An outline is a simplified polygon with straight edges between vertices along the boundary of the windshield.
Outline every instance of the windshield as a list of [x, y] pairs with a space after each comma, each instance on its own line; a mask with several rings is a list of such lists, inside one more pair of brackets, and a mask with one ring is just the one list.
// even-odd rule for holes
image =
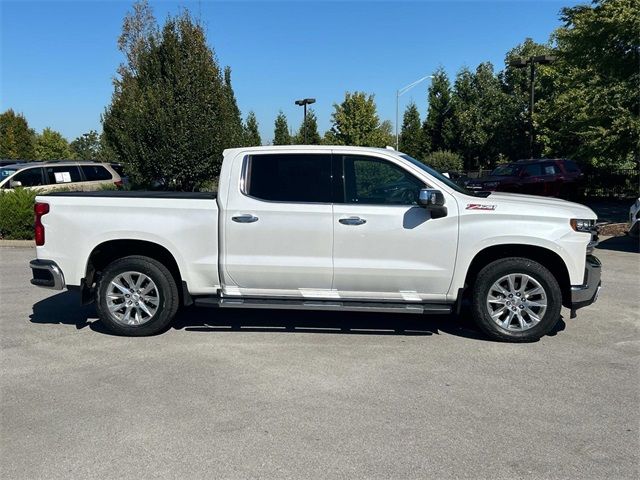
[[[409, 161], [413, 164], [437, 179], [438, 180], [454, 190], [460, 193], [471, 196], [480, 196], [473, 192], [458, 184], [453, 181], [434, 169], [406, 154], [400, 154], [401, 157]], [[481, 196], [486, 196], [485, 191]]]
[[4, 167], [6, 168], [0, 168], [0, 182], [4, 180], [15, 173], [18, 169], [16, 168], [10, 168]]
[[492, 171], [490, 175], [493, 176], [515, 176], [517, 172], [517, 167], [518, 166], [509, 164], [510, 165], [503, 165], [499, 166]]

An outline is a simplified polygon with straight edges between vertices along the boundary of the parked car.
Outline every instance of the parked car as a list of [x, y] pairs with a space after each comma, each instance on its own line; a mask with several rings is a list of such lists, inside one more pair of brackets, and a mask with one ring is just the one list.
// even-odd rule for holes
[[539, 338], [557, 325], [562, 304], [574, 310], [595, 302], [600, 286], [600, 262], [591, 253], [597, 241], [594, 212], [587, 207], [562, 200], [503, 193], [473, 194], [424, 164], [400, 152], [363, 147], [291, 146], [225, 149], [217, 193], [114, 191], [54, 193], [37, 197], [35, 226], [36, 258], [31, 264], [34, 285], [58, 289], [77, 288], [85, 302], [95, 301], [100, 319], [114, 333], [133, 336], [150, 335], [167, 329], [181, 304], [230, 308], [269, 308], [441, 314], [456, 312], [467, 294], [478, 326], [495, 339], [523, 341]]
[[640, 217], [640, 198], [638, 198], [630, 208], [629, 217], [629, 234], [634, 237], [639, 237]]
[[49, 192], [61, 187], [66, 187], [73, 190], [95, 190], [107, 184], [122, 186], [122, 180], [116, 171], [107, 164], [95, 162], [30, 162], [26, 163], [10, 165], [0, 168], [0, 189], [10, 189], [21, 187], [32, 189], [37, 189], [43, 192]]
[[530, 159], [498, 166], [486, 177], [469, 180], [466, 184], [467, 188], [476, 191], [498, 191], [570, 198], [575, 198], [583, 175], [580, 169], [573, 161], [565, 159]]

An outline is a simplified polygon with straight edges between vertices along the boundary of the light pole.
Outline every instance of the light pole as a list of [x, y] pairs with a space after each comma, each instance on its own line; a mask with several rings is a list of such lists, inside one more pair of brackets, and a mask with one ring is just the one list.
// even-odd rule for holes
[[533, 158], [534, 154], [535, 133], [534, 130], [533, 116], [535, 97], [535, 92], [534, 88], [535, 82], [535, 64], [549, 64], [554, 62], [556, 58], [554, 56], [546, 55], [541, 55], [539, 56], [532, 56], [528, 58], [517, 58], [509, 62], [509, 66], [516, 68], [523, 68], [530, 67], [530, 95], [529, 118], [529, 142], [530, 158]]
[[304, 108], [303, 128], [303, 132], [304, 144], [308, 143], [307, 142], [307, 130], [306, 126], [307, 106], [308, 104], [312, 104], [316, 102], [316, 98], [306, 98], [304, 99], [294, 101], [296, 105], [305, 107]]
[[434, 78], [433, 75], [428, 75], [421, 78], [402, 88], [397, 90], [396, 95], [396, 119], [395, 126], [396, 146], [396, 150], [399, 150], [399, 130], [398, 126], [399, 122], [399, 98], [405, 93], [425, 80]]

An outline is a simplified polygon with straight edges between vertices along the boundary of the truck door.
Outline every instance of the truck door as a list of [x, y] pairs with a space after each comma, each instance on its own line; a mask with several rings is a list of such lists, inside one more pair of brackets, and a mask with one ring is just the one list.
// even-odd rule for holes
[[331, 289], [333, 270], [332, 259], [333, 237], [331, 161], [331, 153], [288, 153], [275, 152], [250, 155], [234, 161], [242, 161], [241, 175], [232, 174], [228, 199], [224, 214], [224, 256], [222, 260], [224, 292], [228, 294], [309, 297], [321, 296]]
[[457, 246], [458, 208], [454, 198], [446, 193], [447, 217], [431, 218], [431, 213], [415, 204], [419, 190], [427, 185], [408, 170], [389, 160], [372, 156], [334, 154], [334, 170], [341, 169], [344, 174], [337, 174], [343, 181], [341, 202], [334, 204], [334, 288], [342, 298], [366, 298], [414, 301], [440, 299], [448, 292], [454, 269]]

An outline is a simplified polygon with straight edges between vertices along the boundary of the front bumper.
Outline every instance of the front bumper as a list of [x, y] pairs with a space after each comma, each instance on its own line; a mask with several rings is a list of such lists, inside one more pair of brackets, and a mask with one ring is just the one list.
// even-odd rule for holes
[[54, 261], [36, 259], [31, 261], [29, 265], [32, 270], [32, 275], [31, 284], [41, 287], [50, 289], [61, 290], [66, 287], [64, 276], [62, 271]]
[[601, 263], [598, 258], [593, 255], [587, 255], [585, 269], [584, 284], [571, 287], [571, 304], [570, 309], [575, 310], [590, 305], [596, 301], [601, 287]]

